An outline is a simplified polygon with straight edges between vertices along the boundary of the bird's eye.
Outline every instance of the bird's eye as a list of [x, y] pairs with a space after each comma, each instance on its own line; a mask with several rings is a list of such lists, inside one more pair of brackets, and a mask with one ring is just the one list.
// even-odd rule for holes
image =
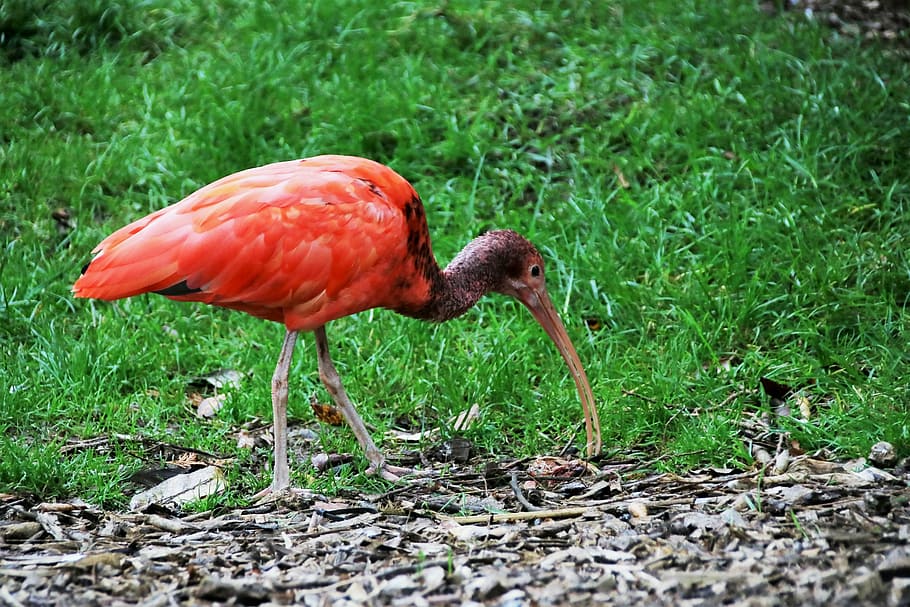
[[541, 272], [540, 266], [535, 264], [530, 267], [530, 274], [532, 277], [536, 277], [540, 276]]

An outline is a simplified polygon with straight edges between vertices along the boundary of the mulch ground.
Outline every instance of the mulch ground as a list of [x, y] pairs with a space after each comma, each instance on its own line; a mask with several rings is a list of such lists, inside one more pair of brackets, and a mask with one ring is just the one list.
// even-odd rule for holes
[[608, 462], [596, 468], [576, 459], [544, 458], [478, 466], [439, 468], [439, 476], [406, 483], [382, 495], [349, 494], [327, 498], [303, 491], [271, 503], [228, 511], [182, 515], [159, 505], [135, 513], [107, 512], [79, 502], [30, 504], [8, 495], [0, 503], [0, 605], [252, 605], [275, 604], [332, 605], [799, 605], [910, 605], [910, 473], [905, 462], [884, 470], [861, 460], [840, 464], [805, 455], [777, 457], [759, 469], [745, 472], [710, 468], [682, 476], [641, 472], [641, 462]]
[[807, 19], [814, 20], [831, 27], [843, 36], [883, 41], [892, 45], [883, 47], [884, 51], [907, 57], [906, 51], [910, 44], [910, 0], [786, 0], [782, 2], [775, 0], [766, 0], [760, 4], [765, 13], [776, 14], [782, 7], [785, 11], [802, 13]]

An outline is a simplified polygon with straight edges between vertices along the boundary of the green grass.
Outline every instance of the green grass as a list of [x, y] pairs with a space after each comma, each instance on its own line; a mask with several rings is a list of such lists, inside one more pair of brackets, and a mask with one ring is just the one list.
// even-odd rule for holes
[[[829, 448], [844, 457], [865, 455], [870, 444], [885, 439], [910, 454], [908, 329], [910, 202], [910, 67], [884, 48], [863, 45], [790, 15], [773, 19], [742, 2], [478, 2], [417, 3], [228, 1], [207, 9], [186, 0], [123, 3], [99, 0], [86, 3], [5, 2], [0, 10], [0, 425], [0, 491], [31, 492], [45, 498], [74, 495], [116, 506], [126, 502], [124, 479], [144, 464], [139, 447], [60, 454], [66, 440], [129, 433], [240, 458], [232, 476], [237, 497], [265, 484], [269, 475], [233, 444], [239, 425], [270, 416], [269, 383], [283, 328], [232, 312], [145, 296], [112, 304], [72, 299], [68, 290], [95, 244], [111, 231], [227, 173], [271, 161], [324, 153], [360, 154], [390, 164], [414, 183], [426, 204], [436, 254], [444, 263], [483, 228], [510, 227], [526, 234], [547, 256], [549, 287], [593, 383], [609, 452], [633, 452], [673, 469], [712, 464], [747, 466], [751, 463], [736, 422], [744, 414], [770, 408], [757, 386], [763, 376], [804, 390], [816, 406], [810, 420], [780, 419], [779, 426], [808, 449]], [[527, 313], [513, 302], [489, 297], [463, 319], [433, 327], [380, 310], [333, 322], [328, 330], [337, 367], [365, 419], [380, 430], [404, 419], [415, 427], [434, 427], [476, 402], [484, 415], [467, 436], [492, 457], [555, 452], [577, 432], [581, 409], [563, 362]], [[221, 367], [250, 373], [214, 422], [199, 422], [185, 402], [187, 380]], [[327, 397], [318, 384], [312, 340], [305, 337], [294, 360], [290, 411], [294, 419], [309, 421], [308, 395]], [[361, 459], [341, 480], [314, 478], [306, 462], [291, 462], [297, 481], [328, 489], [350, 483], [368, 486]], [[357, 451], [351, 434], [343, 429], [321, 432], [325, 449]], [[76, 229], [59, 231], [51, 212], [67, 208]]]

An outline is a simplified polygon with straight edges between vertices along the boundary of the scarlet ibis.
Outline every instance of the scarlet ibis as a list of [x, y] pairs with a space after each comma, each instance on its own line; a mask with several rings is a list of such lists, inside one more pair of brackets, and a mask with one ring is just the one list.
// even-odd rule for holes
[[413, 187], [392, 169], [365, 158], [327, 155], [270, 164], [238, 172], [209, 184], [180, 201], [121, 228], [100, 242], [73, 288], [75, 296], [112, 300], [151, 292], [179, 301], [195, 301], [234, 309], [286, 325], [286, 333], [272, 380], [274, 451], [272, 492], [289, 487], [286, 414], [289, 366], [299, 331], [314, 332], [320, 378], [347, 420], [371, 464], [367, 471], [393, 481], [408, 470], [389, 465], [372, 440], [346, 393], [329, 353], [325, 327], [329, 321], [379, 306], [422, 320], [441, 322], [461, 316], [488, 292], [510, 295], [526, 306], [555, 344], [573, 376], [583, 408], [589, 457], [601, 451], [600, 427], [593, 395], [579, 357], [546, 291], [543, 258], [528, 240], [511, 230], [488, 231], [470, 242], [442, 271], [433, 256], [423, 204]]

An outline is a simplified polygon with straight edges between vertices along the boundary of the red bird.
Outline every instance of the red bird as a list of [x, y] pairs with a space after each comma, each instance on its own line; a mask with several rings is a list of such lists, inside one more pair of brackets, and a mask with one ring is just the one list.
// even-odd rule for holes
[[289, 368], [298, 332], [314, 332], [320, 377], [348, 422], [371, 463], [367, 471], [391, 480], [410, 471], [387, 464], [346, 394], [329, 354], [325, 325], [330, 321], [371, 308], [384, 307], [413, 318], [441, 322], [463, 315], [486, 293], [495, 292], [513, 296], [526, 306], [554, 342], [573, 375], [584, 411], [588, 456], [601, 453], [599, 421], [591, 389], [576, 352], [545, 289], [543, 258], [529, 241], [511, 230], [489, 231], [470, 242], [443, 271], [433, 256], [423, 205], [414, 188], [392, 169], [365, 158], [328, 155], [271, 164], [235, 173], [206, 186], [177, 203], [127, 225], [103, 240], [93, 251], [94, 256], [72, 288], [75, 296], [113, 300], [151, 292], [179, 301], [194, 301], [235, 309], [286, 325], [286, 334], [272, 381], [274, 437], [274, 468], [271, 492], [289, 488], [286, 413]]

